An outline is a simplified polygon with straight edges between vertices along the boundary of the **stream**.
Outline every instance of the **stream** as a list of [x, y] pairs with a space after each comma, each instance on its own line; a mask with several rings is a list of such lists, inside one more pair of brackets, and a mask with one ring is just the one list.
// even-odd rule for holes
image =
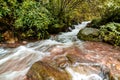
[[76, 28], [72, 29], [70, 28], [71, 31], [58, 34], [59, 35], [52, 35], [50, 39], [33, 42], [27, 44], [23, 46], [20, 46], [16, 48], [8, 48], [0, 47], [0, 80], [63, 80], [62, 78], [60, 79], [59, 79], [55, 76], [51, 74], [48, 74], [50, 75], [46, 77], [42, 76], [43, 77], [39, 79], [35, 79], [31, 77], [28, 76], [31, 76], [35, 74], [31, 71], [34, 67], [33, 65], [35, 62], [39, 62], [43, 65], [46, 66], [54, 66], [54, 67], [49, 69], [53, 69], [47, 71], [52, 71], [54, 69], [61, 73], [60, 76], [69, 74], [70, 78], [66, 79], [68, 78], [64, 79], [65, 80], [120, 80], [119, 73], [120, 75], [120, 49], [104, 43], [98, 42], [92, 42], [79, 40], [76, 36], [80, 29], [84, 28], [89, 22], [90, 21], [86, 22], [83, 22], [80, 24], [73, 26]]

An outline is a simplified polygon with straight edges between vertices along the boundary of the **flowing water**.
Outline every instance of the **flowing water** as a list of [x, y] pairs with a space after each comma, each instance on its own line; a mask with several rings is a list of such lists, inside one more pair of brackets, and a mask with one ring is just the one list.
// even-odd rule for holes
[[[84, 28], [89, 22], [83, 22], [80, 24], [74, 26], [76, 27], [69, 32], [61, 33], [59, 35], [55, 36], [51, 36], [51, 38], [47, 40], [38, 41], [36, 42], [26, 44], [28, 45], [18, 47], [16, 48], [0, 48], [0, 80], [23, 80], [25, 75], [32, 65], [34, 63], [44, 58], [44, 57], [52, 55], [52, 52], [51, 54], [50, 49], [57, 45], [58, 45], [59, 50], [60, 52], [60, 48], [66, 48], [74, 45], [80, 46], [78, 47], [82, 49], [80, 50], [84, 50], [83, 43], [83, 42], [77, 39], [77, 36], [76, 36], [80, 29]], [[69, 66], [64, 69], [72, 76], [72, 80], [102, 80], [104, 79], [97, 74], [92, 73], [88, 75], [89, 74], [82, 74], [76, 71], [70, 67]], [[57, 49], [53, 49], [53, 51], [58, 51]]]

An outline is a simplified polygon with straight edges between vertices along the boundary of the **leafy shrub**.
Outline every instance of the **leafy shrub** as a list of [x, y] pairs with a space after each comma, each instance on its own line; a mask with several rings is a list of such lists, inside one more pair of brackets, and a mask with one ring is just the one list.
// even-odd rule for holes
[[108, 23], [108, 24], [101, 26], [100, 31], [100, 39], [101, 37], [103, 41], [110, 43], [114, 45], [120, 45], [120, 29], [119, 31], [120, 27], [120, 24], [118, 23]]
[[1, 19], [0, 17], [0, 24], [5, 24], [6, 28], [4, 29], [9, 30], [10, 30], [14, 32], [16, 36], [20, 36], [18, 37], [22, 39], [33, 37], [39, 39], [49, 38], [48, 37], [49, 35], [47, 31], [45, 30], [48, 29], [48, 26], [51, 22], [50, 14], [48, 10], [44, 7], [42, 6], [40, 2], [28, 0], [26, 1], [22, 1], [20, 2], [16, 0], [9, 0], [7, 1], [1, 0], [0, 7], [1, 11], [0, 12]]
[[46, 31], [48, 28], [48, 26], [51, 22], [50, 14], [49, 11], [38, 2], [34, 1], [31, 1], [27, 0], [29, 1], [24, 1], [20, 7], [18, 7], [20, 8], [16, 10], [17, 15], [16, 15], [17, 17], [15, 21], [15, 25], [14, 23], [15, 28], [19, 30], [20, 29], [21, 29], [24, 35], [24, 37], [37, 37], [39, 39], [43, 39], [48, 36], [48, 32]]
[[0, 0], [0, 18], [2, 18], [5, 14], [6, 16], [9, 11], [10, 11], [8, 7], [6, 2], [4, 0]]
[[[94, 1], [78, 0], [0, 0], [0, 24], [5, 24], [5, 29], [2, 25], [2, 28], [4, 28], [3, 32], [5, 32], [5, 30], [9, 30], [13, 31], [15, 35], [21, 37], [19, 38], [23, 39], [27, 38], [28, 39], [32, 37], [32, 38], [43, 39], [48, 37], [49, 35], [49, 33], [57, 33], [61, 31], [64, 31], [70, 26], [74, 23], [80, 22], [79, 17], [82, 13], [84, 16], [83, 19], [88, 18], [89, 13], [93, 15], [97, 15], [96, 12], [97, 10], [99, 13], [98, 6], [95, 4], [99, 3], [99, 1], [95, 1], [93, 4]], [[101, 20], [97, 20], [99, 21], [94, 22], [95, 25], [93, 25], [94, 27], [97, 26], [98, 23], [102, 21]], [[91, 11], [94, 9], [93, 14]], [[96, 9], [94, 6], [92, 5], [96, 5]], [[86, 14], [87, 14], [87, 16], [85, 16]], [[101, 5], [100, 3], [99, 5]], [[87, 13], [85, 14], [83, 13]], [[101, 0], [100, 1], [101, 3]], [[81, 5], [82, 4], [84, 5]]]
[[104, 23], [102, 24], [105, 24], [109, 22], [115, 22], [120, 23], [120, 7], [111, 7], [107, 9], [102, 17], [102, 20], [100, 20]]
[[91, 25], [91, 27], [96, 28], [100, 28], [101, 25], [104, 25], [110, 22], [113, 22], [120, 23], [120, 7], [111, 6], [111, 7], [106, 8], [105, 12], [104, 13], [101, 17], [101, 19], [96, 19], [92, 20]]
[[54, 20], [53, 20], [51, 25], [49, 27], [49, 32], [52, 33], [63, 31], [67, 28], [72, 25], [73, 22], [75, 17], [76, 17], [75, 14], [76, 16], [75, 12], [77, 9], [79, 5], [82, 1], [83, 0], [47, 0], [49, 1], [43, 4], [50, 12], [51, 13]]
[[[16, 0], [13, 1], [13, 0], [0, 0], [0, 24], [2, 25], [0, 26], [2, 29], [6, 29], [6, 30], [13, 30], [14, 27], [13, 27], [13, 23], [14, 23], [15, 17], [14, 16], [15, 15], [15, 9], [18, 7], [16, 5], [17, 5], [17, 3]], [[3, 27], [3, 26], [5, 26]], [[1, 26], [2, 26], [2, 27]], [[5, 27], [5, 28], [4, 28]], [[4, 30], [3, 31], [4, 31]]]
[[0, 3], [0, 24], [5, 24], [4, 26], [6, 27], [5, 30], [9, 30], [13, 31], [15, 35], [22, 39], [34, 37], [34, 38], [41, 39], [47, 38], [49, 35], [49, 33], [57, 33], [61, 31], [63, 31], [71, 25], [72, 25], [72, 22], [75, 16], [74, 17], [74, 12], [82, 0], [48, 0], [43, 0], [39, 1], [35, 0], [28, 0], [24, 1], [16, 0], [1, 0]]

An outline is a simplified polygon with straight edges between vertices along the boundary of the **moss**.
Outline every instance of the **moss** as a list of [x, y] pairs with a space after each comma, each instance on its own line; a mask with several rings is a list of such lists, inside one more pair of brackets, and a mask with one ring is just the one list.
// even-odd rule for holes
[[80, 31], [77, 36], [78, 38], [86, 41], [100, 41], [99, 36], [98, 38], [99, 34], [99, 30], [97, 29], [89, 28], [85, 28], [81, 30]]

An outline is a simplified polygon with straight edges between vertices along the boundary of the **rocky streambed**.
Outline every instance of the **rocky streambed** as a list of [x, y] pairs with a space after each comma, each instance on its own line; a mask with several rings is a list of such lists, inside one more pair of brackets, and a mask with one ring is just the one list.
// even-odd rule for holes
[[84, 28], [87, 24], [89, 22], [84, 22], [80, 24], [74, 26], [76, 27], [69, 32], [63, 33], [55, 36], [51, 36], [51, 38], [47, 40], [45, 40], [29, 43], [26, 45], [15, 48], [12, 48], [0, 47], [0, 80], [120, 80], [120, 47], [116, 47], [105, 43], [100, 42], [82, 41], [78, 39], [77, 40], [77, 35], [80, 29]]
[[28, 72], [26, 76], [27, 76], [26, 80], [119, 80], [120, 78], [120, 59], [119, 61], [120, 55], [120, 48], [117, 48], [107, 44], [98, 42], [84, 42], [82, 48], [81, 48], [77, 45], [66, 48], [61, 48], [60, 45], [55, 46], [50, 50], [51, 54], [51, 56], [46, 57], [39, 61], [33, 64], [29, 71]]

